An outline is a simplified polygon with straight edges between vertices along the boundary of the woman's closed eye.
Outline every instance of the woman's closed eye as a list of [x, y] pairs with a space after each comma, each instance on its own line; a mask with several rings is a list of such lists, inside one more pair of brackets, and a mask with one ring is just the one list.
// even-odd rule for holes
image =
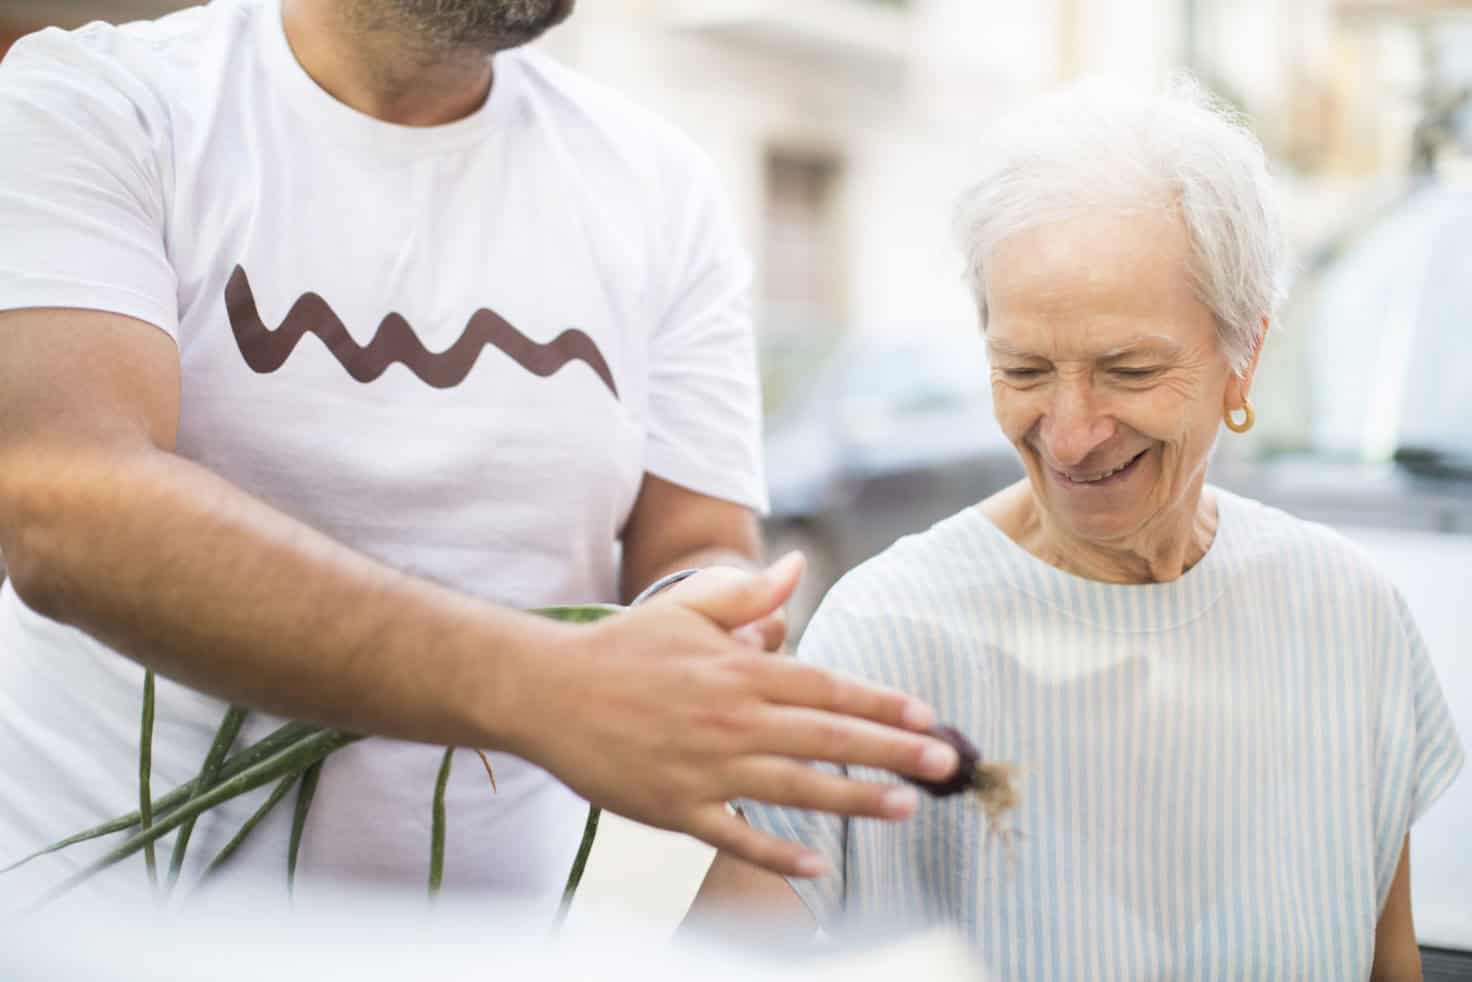
[[1117, 367], [1109, 370], [1114, 377], [1127, 380], [1138, 380], [1151, 378], [1159, 373], [1160, 369], [1152, 367]]
[[999, 370], [1005, 378], [1022, 381], [1036, 379], [1045, 374], [1045, 369], [1037, 367], [1003, 367]]

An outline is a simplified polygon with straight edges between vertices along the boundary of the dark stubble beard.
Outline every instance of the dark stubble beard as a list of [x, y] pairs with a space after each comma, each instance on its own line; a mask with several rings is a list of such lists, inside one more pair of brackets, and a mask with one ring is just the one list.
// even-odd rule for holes
[[470, 49], [490, 52], [520, 45], [533, 40], [559, 21], [570, 6], [569, 0], [349, 0], [349, 16], [358, 28], [370, 30], [392, 30], [413, 39], [414, 46], [427, 53]]

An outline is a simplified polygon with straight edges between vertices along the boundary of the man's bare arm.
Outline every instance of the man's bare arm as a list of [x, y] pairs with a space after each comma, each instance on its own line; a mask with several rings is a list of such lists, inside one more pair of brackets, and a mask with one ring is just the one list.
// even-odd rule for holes
[[698, 493], [647, 473], [621, 538], [624, 544], [621, 589], [625, 603], [658, 577], [682, 568], [726, 565], [749, 569], [759, 568], [762, 558], [761, 530], [755, 515], [745, 506]]
[[757, 863], [799, 876], [812, 870], [802, 847], [754, 831], [727, 813], [725, 802], [737, 797], [856, 815], [903, 817], [880, 785], [816, 774], [800, 761], [817, 759], [942, 779], [957, 766], [953, 750], [918, 733], [933, 721], [933, 712], [903, 694], [749, 651], [730, 632], [773, 615], [795, 585], [801, 567], [791, 562], [737, 582], [705, 586], [585, 628], [562, 625], [496, 607], [389, 569], [325, 537], [173, 453], [179, 402], [178, 360], [172, 341], [151, 326], [118, 315], [57, 309], [0, 312], [0, 543], [19, 593], [36, 611], [86, 631], [142, 664], [221, 698], [328, 725], [428, 742], [507, 749], [547, 768], [585, 797], [637, 820], [686, 832]]
[[512, 716], [514, 671], [488, 671], [491, 660], [560, 643], [569, 628], [502, 610], [394, 571], [330, 540], [173, 453], [179, 405], [178, 359], [172, 340], [150, 325], [115, 315], [69, 309], [0, 313], [0, 540], [19, 594], [36, 611], [86, 631], [140, 662], [203, 691], [289, 716], [361, 731], [444, 744], [486, 745], [507, 739], [497, 726]]
[[[702, 494], [647, 473], [622, 537], [621, 592], [626, 603], [657, 578], [682, 569], [701, 568], [702, 575], [684, 582], [677, 590], [705, 589], [713, 583], [731, 580], [740, 571], [754, 571], [761, 567], [762, 551], [761, 531], [756, 515], [744, 505]], [[769, 617], [738, 629], [737, 636], [753, 647], [776, 652], [786, 639], [785, 614], [779, 610]]]

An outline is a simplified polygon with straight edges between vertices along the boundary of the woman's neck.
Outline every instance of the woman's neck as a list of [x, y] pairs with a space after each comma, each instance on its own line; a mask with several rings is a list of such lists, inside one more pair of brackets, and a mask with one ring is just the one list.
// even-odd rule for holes
[[1159, 515], [1138, 532], [1121, 541], [1098, 542], [1078, 536], [1053, 519], [1039, 503], [1025, 479], [982, 503], [983, 512], [1007, 535], [1033, 555], [1059, 569], [1082, 578], [1111, 583], [1134, 584], [1175, 581], [1203, 558], [1214, 540], [1218, 524], [1216, 496], [1205, 493], [1199, 483], [1180, 505]]

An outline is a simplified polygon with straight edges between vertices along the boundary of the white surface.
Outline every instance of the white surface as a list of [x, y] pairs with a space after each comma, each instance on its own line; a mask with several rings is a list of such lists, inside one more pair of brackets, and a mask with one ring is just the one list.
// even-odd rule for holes
[[657, 829], [605, 813], [600, 821], [598, 836], [564, 932], [572, 939], [597, 930], [609, 917], [636, 922], [653, 935], [669, 937], [683, 918], [713, 858], [715, 849], [689, 837]]
[[916, 934], [879, 948], [759, 959], [748, 953], [719, 947], [669, 946], [612, 917], [550, 945], [545, 923], [522, 920], [514, 908], [488, 909], [484, 902], [461, 908], [446, 900], [430, 914], [422, 897], [392, 899], [346, 893], [330, 914], [301, 915], [281, 910], [274, 889], [261, 906], [242, 904], [206, 917], [178, 917], [73, 906], [28, 921], [0, 923], [0, 977], [9, 982], [178, 982], [259, 982], [320, 982], [325, 979], [383, 982], [420, 979], [448, 982], [494, 979], [533, 979], [543, 982], [706, 980], [710, 982], [773, 980], [887, 982], [903, 974], [936, 982], [980, 978], [960, 942], [945, 933]]

